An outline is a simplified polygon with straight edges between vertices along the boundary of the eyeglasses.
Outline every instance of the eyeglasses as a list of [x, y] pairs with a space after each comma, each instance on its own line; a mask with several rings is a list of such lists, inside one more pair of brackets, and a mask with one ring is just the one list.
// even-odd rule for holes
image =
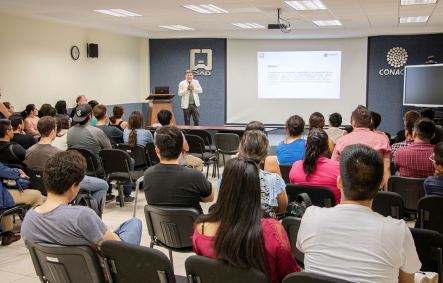
[[433, 155], [432, 154], [429, 158], [430, 161], [434, 163], [435, 161], [435, 163], [437, 162], [433, 159]]

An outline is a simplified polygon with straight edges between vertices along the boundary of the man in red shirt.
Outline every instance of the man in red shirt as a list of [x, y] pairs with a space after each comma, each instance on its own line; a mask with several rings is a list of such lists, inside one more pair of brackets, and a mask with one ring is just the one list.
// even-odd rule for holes
[[433, 153], [434, 146], [429, 142], [434, 136], [435, 126], [434, 122], [427, 118], [418, 118], [414, 125], [413, 132], [413, 138], [414, 142], [408, 146], [398, 149], [395, 155], [394, 162], [395, 166], [399, 172], [399, 176], [419, 178], [425, 178], [434, 174], [434, 168], [432, 162], [429, 158]]
[[359, 105], [352, 113], [351, 122], [354, 129], [351, 133], [340, 138], [335, 147], [331, 159], [339, 162], [340, 154], [346, 146], [354, 144], [363, 144], [373, 148], [382, 156], [384, 164], [384, 173], [385, 189], [387, 192], [387, 183], [390, 176], [390, 168], [391, 148], [389, 144], [389, 140], [385, 137], [370, 130], [371, 120], [371, 112], [366, 107]]

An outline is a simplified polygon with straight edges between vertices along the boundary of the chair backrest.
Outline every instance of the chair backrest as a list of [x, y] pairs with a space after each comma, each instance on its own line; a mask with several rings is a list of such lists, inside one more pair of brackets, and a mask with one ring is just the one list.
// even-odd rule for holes
[[174, 283], [176, 282], [173, 269], [171, 263], [164, 253], [158, 250], [138, 245], [128, 243], [113, 241], [105, 241], [101, 246], [101, 253], [105, 263], [105, 266], [108, 272], [108, 276], [112, 277], [112, 281], [115, 283], [132, 282], [145, 282], [149, 277], [149, 282], [156, 283]]
[[424, 271], [430, 271], [439, 273], [439, 278], [440, 282], [443, 282], [443, 260], [442, 256], [443, 244], [443, 235], [435, 231], [424, 229], [410, 228], [411, 233], [413, 237], [417, 253], [420, 261], [422, 265], [421, 270]]
[[299, 231], [302, 219], [296, 217], [288, 216], [283, 219], [282, 224], [288, 236], [289, 241], [291, 246], [292, 253], [299, 264], [303, 267], [304, 259], [304, 253], [301, 252], [297, 249], [296, 244], [297, 240], [298, 232]]
[[143, 167], [146, 169], [148, 167], [148, 163], [146, 149], [143, 147], [139, 145], [135, 145], [135, 147], [132, 147], [128, 144], [121, 144], [123, 143], [119, 144], [117, 148], [125, 151], [134, 159], [134, 163], [135, 167], [139, 167], [137, 166]]
[[292, 164], [281, 164], [279, 165], [283, 180], [284, 180], [286, 184], [289, 184], [290, 182], [289, 174], [291, 169], [292, 169]]
[[152, 167], [153, 163], [154, 162], [160, 163], [160, 160], [155, 150], [155, 144], [153, 143], [147, 143], [146, 145], [147, 155], [149, 159], [148, 161]]
[[191, 247], [192, 243], [193, 227], [195, 222], [199, 216], [199, 213], [194, 208], [187, 208], [160, 206], [155, 206], [147, 204], [144, 208], [148, 231], [151, 238], [156, 240], [160, 245], [164, 245], [171, 248], [178, 248]]
[[336, 205], [335, 196], [334, 192], [330, 189], [326, 187], [313, 186], [305, 185], [287, 184], [286, 190], [288, 197], [289, 202], [295, 201], [297, 197], [300, 193], [307, 193], [310, 198], [313, 205], [321, 207], [333, 207]]
[[75, 283], [79, 282], [86, 283], [101, 283], [105, 281], [104, 273], [97, 254], [90, 246], [64, 246], [41, 243], [35, 243], [27, 241], [26, 245], [29, 250], [34, 266], [37, 275], [41, 280], [43, 276], [51, 283], [56, 283], [60, 282], [67, 283]]
[[388, 181], [388, 191], [396, 192], [401, 195], [404, 201], [405, 207], [404, 205], [406, 211], [415, 213], [417, 209], [417, 204], [420, 199], [425, 196], [425, 192], [423, 186], [425, 178], [413, 178], [397, 176], [391, 176]]
[[200, 154], [202, 155], [202, 160], [204, 160], [203, 156], [204, 152], [205, 152], [205, 143], [203, 139], [199, 136], [186, 134], [185, 137], [189, 146], [189, 153], [193, 153]]
[[260, 271], [251, 268], [249, 269], [235, 267], [220, 259], [216, 259], [195, 255], [196, 256], [191, 256], [186, 259], [185, 264], [186, 273], [188, 278], [188, 282], [205, 283], [215, 282], [220, 283], [242, 283], [246, 282], [263, 283], [268, 283], [269, 281], [266, 275]]
[[403, 219], [404, 215], [404, 201], [402, 197], [397, 193], [393, 192], [389, 192], [379, 191], [375, 197], [372, 204], [372, 210], [384, 216], [390, 216], [396, 219]]
[[47, 195], [47, 191], [44, 184], [42, 177], [43, 177], [43, 171], [34, 169], [32, 169], [28, 167], [27, 170], [28, 176], [30, 177], [30, 181], [33, 188], [41, 192], [41, 194], [45, 195], [46, 196]]
[[442, 211], [443, 203], [443, 196], [437, 195], [429, 195], [419, 200], [418, 205], [418, 215], [417, 220], [420, 224], [420, 228], [437, 231], [443, 235], [443, 215]]
[[391, 161], [390, 164], [390, 168], [391, 176], [394, 176], [396, 174], [397, 170], [395, 166], [394, 162]]
[[26, 170], [25, 166], [23, 165], [25, 164], [10, 164], [4, 163], [3, 165], [7, 166], [6, 167], [19, 169], [25, 172]]
[[282, 282], [283, 283], [350, 283], [350, 281], [345, 280], [331, 277], [323, 275], [310, 272], [296, 272], [298, 273], [293, 273], [286, 276]]
[[70, 150], [75, 150], [79, 152], [79, 153], [83, 155], [87, 162], [87, 174], [94, 174], [96, 178], [97, 176], [97, 172], [101, 169], [101, 165], [99, 160], [95, 154], [90, 150], [86, 148], [76, 147], [71, 147], [67, 149]]
[[102, 162], [104, 170], [108, 172], [118, 173], [121, 172], [126, 173], [130, 173], [132, 164], [131, 158], [127, 152], [123, 150], [119, 149], [104, 149], [99, 152], [100, 158]]
[[188, 131], [187, 134], [192, 135], [196, 135], [200, 137], [204, 140], [206, 146], [211, 146], [212, 144], [212, 136], [210, 132], [206, 130], [194, 129], [192, 129]]
[[219, 152], [225, 154], [237, 154], [240, 141], [240, 140], [239, 136], [237, 134], [227, 133], [217, 133], [214, 138], [216, 147]]

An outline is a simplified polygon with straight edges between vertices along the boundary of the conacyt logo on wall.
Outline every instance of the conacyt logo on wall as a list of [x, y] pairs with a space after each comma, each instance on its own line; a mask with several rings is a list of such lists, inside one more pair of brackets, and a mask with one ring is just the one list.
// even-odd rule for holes
[[[191, 49], [190, 52], [190, 68], [193, 72], [194, 76], [209, 76], [211, 75], [212, 65], [212, 49]], [[199, 53], [205, 54], [207, 55], [206, 59], [206, 63], [205, 65], [205, 60], [198, 60], [197, 65], [196, 62], [196, 54], [201, 54]], [[204, 69], [200, 71], [199, 70], [199, 69]]]
[[398, 69], [405, 65], [408, 58], [408, 55], [405, 49], [401, 47], [395, 47], [391, 49], [390, 49], [387, 54], [387, 60], [388, 64], [397, 69], [380, 69], [379, 74], [384, 76], [391, 75], [404, 75], [404, 68], [402, 69]]

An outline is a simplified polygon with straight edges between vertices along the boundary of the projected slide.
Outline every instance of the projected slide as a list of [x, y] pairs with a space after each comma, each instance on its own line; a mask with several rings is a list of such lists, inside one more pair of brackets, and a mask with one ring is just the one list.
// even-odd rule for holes
[[270, 99], [279, 98], [310, 99], [340, 99], [341, 52], [342, 51], [296, 51], [292, 52], [257, 52], [258, 68], [258, 98]]

